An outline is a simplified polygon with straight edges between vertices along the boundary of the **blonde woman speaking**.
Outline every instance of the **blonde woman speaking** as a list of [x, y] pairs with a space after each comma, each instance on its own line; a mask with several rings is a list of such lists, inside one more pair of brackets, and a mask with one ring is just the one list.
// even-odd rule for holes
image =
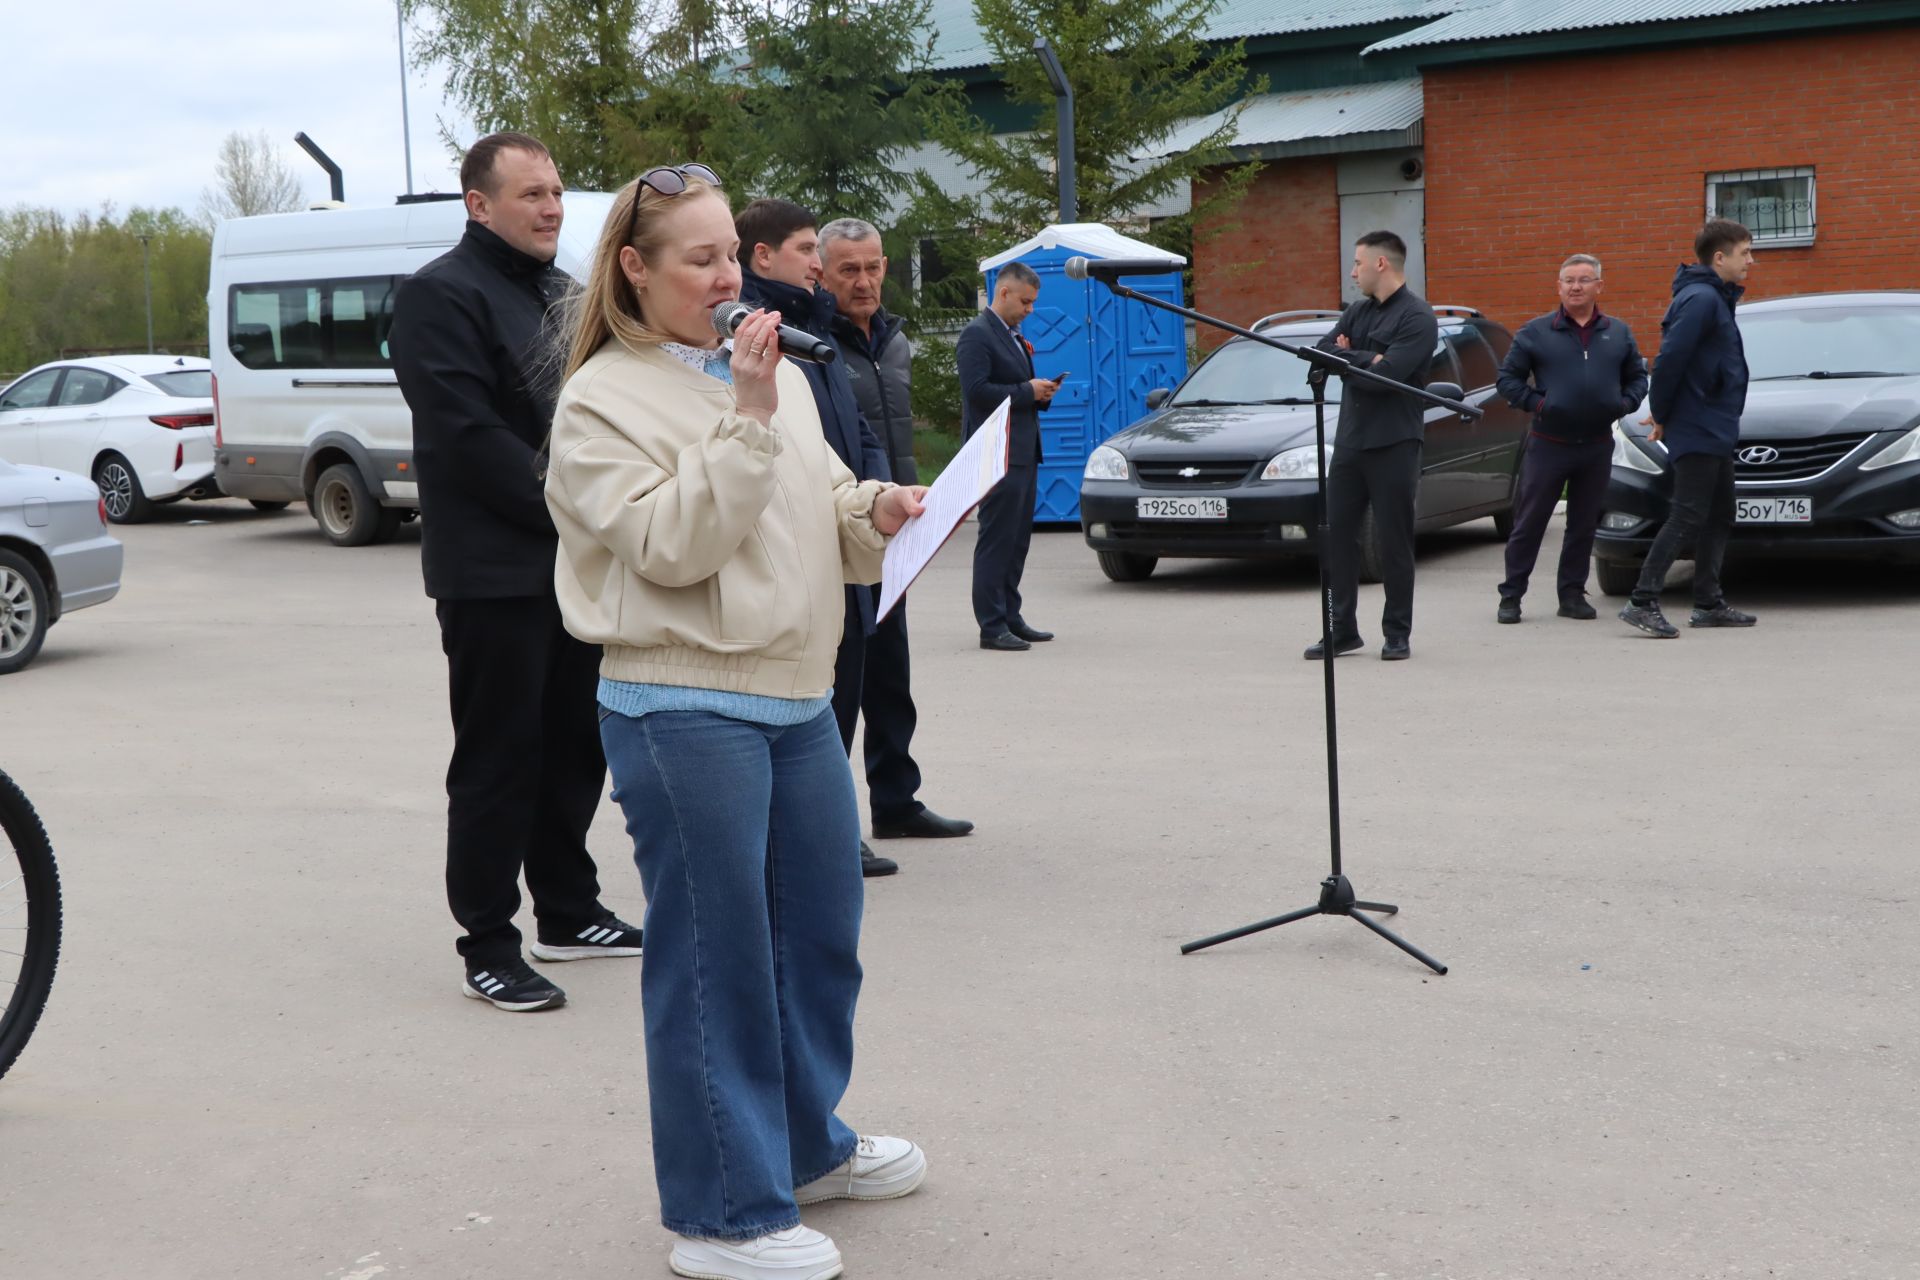
[[599, 693], [602, 738], [648, 900], [642, 992], [655, 1173], [675, 1273], [718, 1280], [827, 1280], [842, 1273], [840, 1254], [828, 1237], [800, 1225], [799, 1206], [830, 1198], [889, 1199], [914, 1191], [926, 1174], [924, 1153], [904, 1139], [859, 1136], [834, 1114], [851, 1076], [862, 888], [855, 790], [829, 700], [846, 583], [877, 581], [886, 539], [919, 510], [924, 489], [856, 481], [826, 443], [805, 377], [779, 355], [777, 313], [757, 312], [739, 326], [728, 352], [710, 326], [714, 307], [736, 298], [741, 281], [733, 219], [709, 168], [657, 167], [620, 192], [601, 237], [578, 320], [554, 424], [545, 494], [561, 538], [555, 585], [568, 630], [604, 648]]

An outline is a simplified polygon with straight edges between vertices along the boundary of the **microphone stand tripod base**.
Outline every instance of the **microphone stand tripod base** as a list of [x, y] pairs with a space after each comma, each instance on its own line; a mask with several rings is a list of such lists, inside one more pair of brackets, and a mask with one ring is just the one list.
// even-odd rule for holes
[[1398, 947], [1439, 974], [1447, 973], [1447, 967], [1372, 919], [1362, 912], [1373, 912], [1386, 915], [1397, 914], [1396, 905], [1358, 900], [1350, 881], [1344, 874], [1329, 875], [1321, 883], [1319, 901], [1315, 905], [1182, 945], [1180, 949], [1183, 955], [1259, 932], [1319, 915], [1346, 916]]

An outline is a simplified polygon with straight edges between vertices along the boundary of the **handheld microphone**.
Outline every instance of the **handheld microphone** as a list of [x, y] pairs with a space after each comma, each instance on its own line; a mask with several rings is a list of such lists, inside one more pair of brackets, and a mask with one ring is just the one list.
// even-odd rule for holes
[[[778, 329], [778, 345], [782, 354], [795, 359], [821, 364], [830, 364], [836, 360], [838, 353], [833, 345], [797, 328], [781, 325]], [[722, 338], [732, 338], [742, 322], [754, 313], [756, 309], [736, 300], [718, 304], [712, 314], [712, 327]]]
[[1173, 259], [1090, 259], [1083, 257], [1070, 257], [1064, 265], [1064, 272], [1069, 278], [1077, 280], [1093, 279], [1105, 283], [1111, 283], [1122, 277], [1144, 275], [1176, 273], [1181, 271], [1185, 264]]

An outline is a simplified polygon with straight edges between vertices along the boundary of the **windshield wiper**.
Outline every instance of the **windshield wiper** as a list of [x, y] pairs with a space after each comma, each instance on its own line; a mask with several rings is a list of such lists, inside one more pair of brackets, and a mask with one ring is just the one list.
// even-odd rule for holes
[[1815, 380], [1912, 376], [1905, 374], [1886, 371], [1858, 370], [1831, 371], [1827, 370], [1817, 370], [1803, 373], [1776, 375], [1755, 379], [1755, 381], [1796, 380], [1810, 379]]
[[1254, 402], [1235, 400], [1228, 400], [1200, 398], [1170, 402], [1164, 407], [1226, 407], [1243, 406]]

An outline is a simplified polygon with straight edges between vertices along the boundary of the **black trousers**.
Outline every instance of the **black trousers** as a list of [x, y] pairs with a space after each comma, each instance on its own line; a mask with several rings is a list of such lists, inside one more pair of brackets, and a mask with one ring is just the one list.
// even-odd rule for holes
[[1645, 607], [1657, 603], [1668, 571], [1683, 549], [1692, 546], [1695, 568], [1693, 583], [1694, 604], [1705, 609], [1723, 604], [1720, 573], [1735, 514], [1735, 465], [1733, 457], [1688, 453], [1672, 459], [1674, 479], [1669, 517], [1655, 538], [1630, 601]]
[[521, 902], [516, 882], [523, 871], [541, 929], [564, 937], [606, 916], [586, 840], [607, 776], [596, 715], [599, 649], [576, 640], [564, 630], [556, 599], [548, 595], [530, 598], [441, 600], [436, 607], [447, 661], [455, 745], [447, 773], [448, 827], [446, 878], [451, 911], [465, 932], [456, 949], [470, 960], [494, 964], [518, 956], [521, 936], [511, 921]]
[[1037, 490], [1037, 464], [1030, 462], [1011, 465], [1005, 478], [981, 503], [978, 514], [978, 534], [974, 556], [972, 595], [973, 607], [982, 637], [998, 635], [1023, 618], [1019, 586], [1030, 547]]
[[1567, 513], [1556, 582], [1559, 600], [1584, 596], [1590, 569], [1592, 547], [1611, 471], [1612, 438], [1608, 437], [1573, 445], [1535, 436], [1528, 440], [1518, 481], [1512, 530], [1505, 548], [1506, 577], [1498, 589], [1502, 598], [1518, 599], [1525, 594], [1548, 525], [1563, 489], [1567, 496]]
[[911, 693], [909, 648], [904, 599], [878, 625], [872, 636], [862, 636], [860, 614], [850, 599], [842, 639], [837, 653], [833, 705], [844, 747], [852, 752], [858, 720], [865, 717], [864, 760], [872, 814], [880, 822], [912, 817], [925, 807], [915, 798], [922, 779], [908, 748], [918, 720]]
[[1414, 578], [1414, 527], [1417, 489], [1421, 471], [1422, 444], [1417, 438], [1376, 449], [1336, 449], [1327, 476], [1329, 545], [1326, 550], [1334, 613], [1332, 632], [1335, 643], [1360, 638], [1356, 615], [1359, 571], [1359, 538], [1363, 520], [1370, 505], [1381, 553], [1386, 600], [1382, 618], [1382, 633], [1388, 641], [1409, 639], [1412, 625]]

